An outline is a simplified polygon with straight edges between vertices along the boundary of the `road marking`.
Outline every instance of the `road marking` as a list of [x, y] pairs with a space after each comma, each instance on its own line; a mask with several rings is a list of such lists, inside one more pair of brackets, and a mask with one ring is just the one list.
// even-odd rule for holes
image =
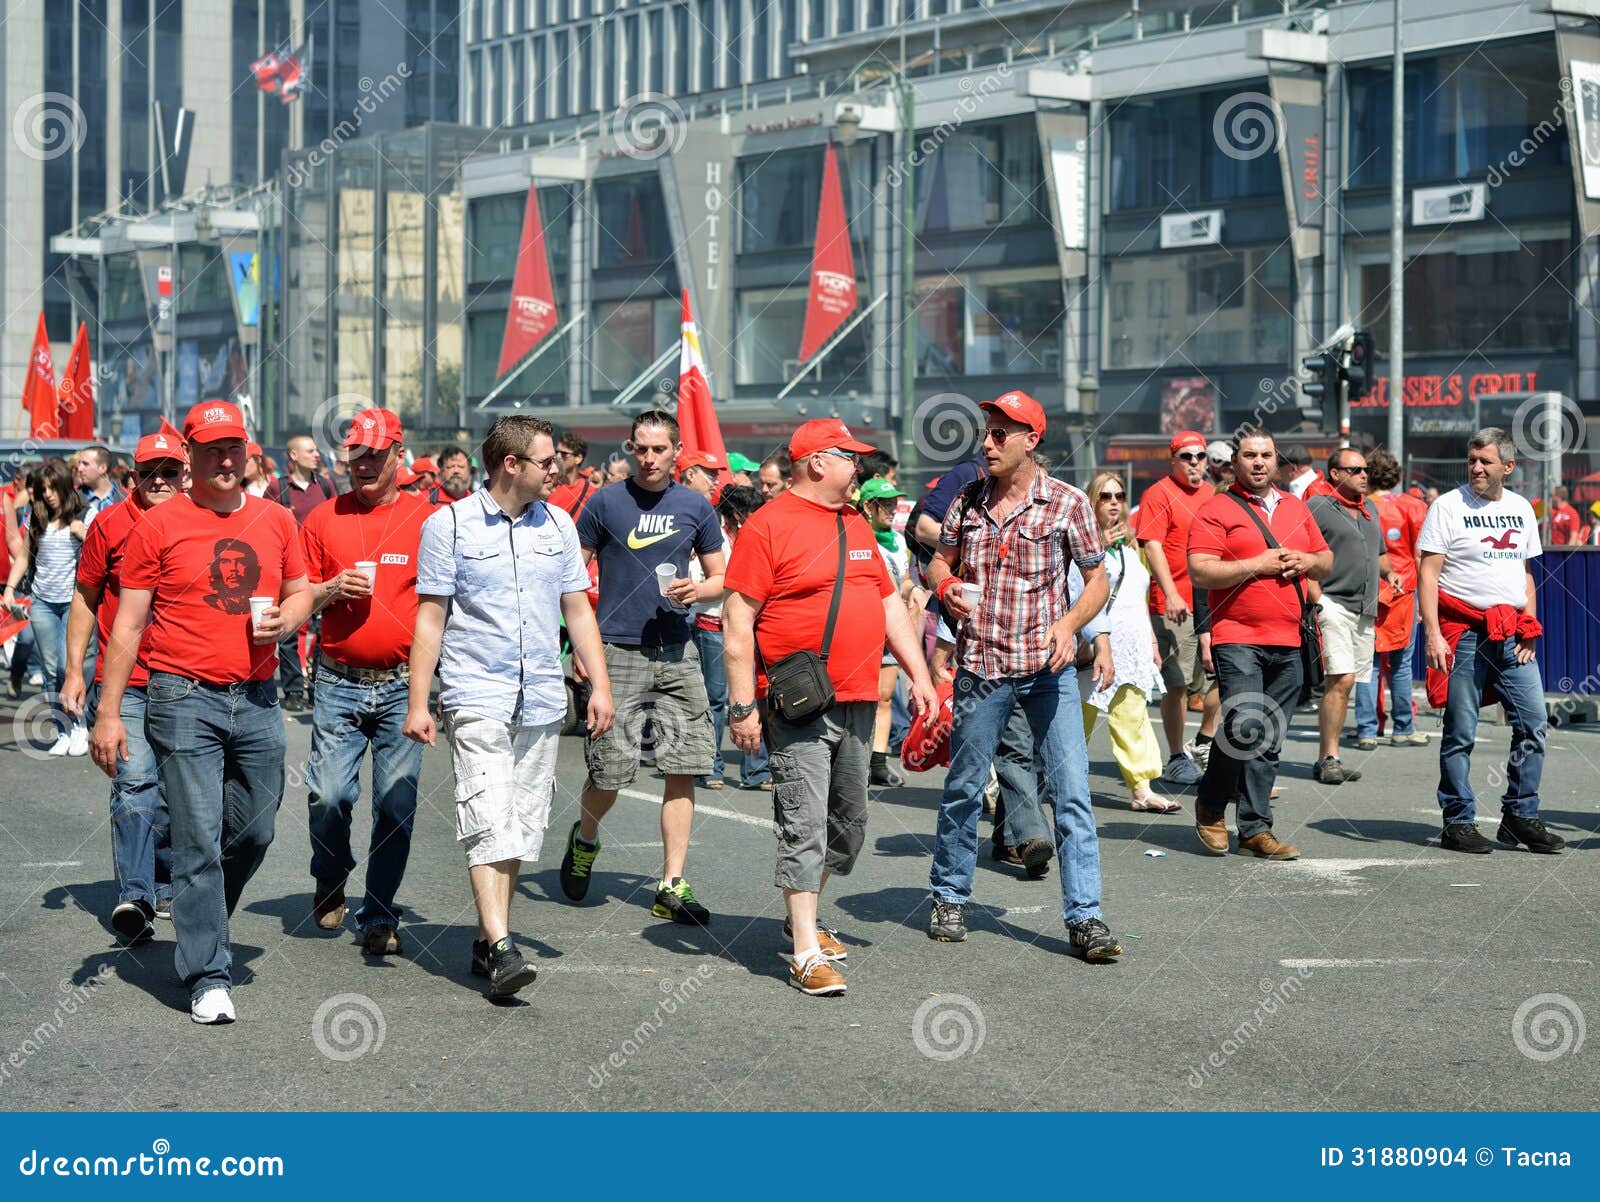
[[1039, 913], [1054, 909], [1056, 907], [1044, 905], [1035, 905], [1037, 906], [1015, 907], [1008, 907], [1003, 910], [1003, 916], [1009, 916]]
[[1279, 959], [1279, 966], [1292, 969], [1307, 969], [1390, 966], [1429, 963], [1427, 959], [1413, 958], [1332, 958], [1326, 959], [1304, 958], [1302, 959]]
[[1358, 875], [1368, 869], [1384, 867], [1397, 867], [1401, 868], [1438, 866], [1434, 861], [1393, 858], [1313, 858], [1289, 862], [1272, 872], [1292, 876], [1308, 875], [1333, 889], [1351, 893], [1359, 892], [1357, 887], [1370, 884]]
[[61, 861], [59, 862], [31, 862], [22, 864], [21, 868], [54, 868], [77, 867], [82, 866], [82, 862], [78, 861]]
[[[759, 818], [736, 811], [695, 802], [695, 813], [721, 817], [761, 828], [768, 831], [773, 831], [773, 823], [771, 819]], [[621, 789], [619, 795], [660, 805], [663, 799], [659, 796], [630, 789]]]

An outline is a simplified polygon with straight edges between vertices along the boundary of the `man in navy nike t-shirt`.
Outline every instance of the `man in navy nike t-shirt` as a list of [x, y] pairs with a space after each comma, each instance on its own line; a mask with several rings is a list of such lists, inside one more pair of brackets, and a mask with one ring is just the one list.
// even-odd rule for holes
[[[715, 745], [707, 692], [691, 631], [689, 606], [722, 598], [725, 561], [722, 530], [707, 498], [675, 481], [677, 456], [682, 450], [678, 425], [669, 413], [652, 409], [634, 419], [630, 444], [636, 467], [630, 478], [595, 492], [576, 522], [585, 561], [599, 560], [598, 618], [618, 718], [610, 730], [586, 743], [588, 778], [583, 794], [581, 818], [570, 831], [560, 876], [564, 894], [574, 902], [586, 897], [592, 864], [599, 849], [599, 822], [636, 775], [646, 719], [653, 725], [656, 766], [665, 776], [661, 821], [665, 865], [652, 913], [678, 922], [703, 924], [710, 918], [683, 876], [693, 812], [695, 778], [713, 771]], [[689, 580], [690, 555], [698, 555], [705, 579]], [[670, 578], [658, 578], [658, 567], [671, 566]]]

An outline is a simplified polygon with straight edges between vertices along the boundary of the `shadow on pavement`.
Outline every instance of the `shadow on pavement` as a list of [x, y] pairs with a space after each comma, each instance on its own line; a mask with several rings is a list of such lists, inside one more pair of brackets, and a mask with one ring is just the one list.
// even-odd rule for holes
[[[177, 974], [173, 959], [173, 943], [170, 924], [159, 923], [155, 940], [132, 949], [116, 948], [87, 956], [71, 978], [73, 985], [81, 985], [108, 968], [123, 982], [142, 990], [169, 1009], [187, 1013], [190, 1003], [189, 992]], [[263, 949], [234, 941], [231, 945], [231, 975], [234, 986], [247, 984], [254, 978], [249, 965], [263, 954]]]
[[1169, 851], [1209, 859], [1216, 858], [1202, 848], [1195, 833], [1193, 814], [1186, 811], [1169, 815], [1148, 815], [1148, 821], [1141, 821], [1146, 815], [1135, 815], [1134, 820], [1115, 822], [1101, 821], [1097, 828], [1100, 839], [1143, 843]]

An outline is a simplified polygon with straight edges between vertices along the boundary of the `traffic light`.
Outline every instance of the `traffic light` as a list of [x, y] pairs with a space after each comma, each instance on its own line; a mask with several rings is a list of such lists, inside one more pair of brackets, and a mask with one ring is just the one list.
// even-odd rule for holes
[[1307, 378], [1301, 383], [1302, 391], [1315, 408], [1320, 408], [1323, 415], [1324, 428], [1330, 431], [1337, 431], [1339, 423], [1341, 371], [1340, 356], [1336, 350], [1324, 350], [1305, 357], [1301, 361], [1302, 370]]
[[1348, 365], [1345, 371], [1348, 400], [1353, 403], [1366, 395], [1371, 389], [1376, 378], [1375, 351], [1375, 340], [1370, 332], [1360, 331], [1354, 334], [1349, 353]]

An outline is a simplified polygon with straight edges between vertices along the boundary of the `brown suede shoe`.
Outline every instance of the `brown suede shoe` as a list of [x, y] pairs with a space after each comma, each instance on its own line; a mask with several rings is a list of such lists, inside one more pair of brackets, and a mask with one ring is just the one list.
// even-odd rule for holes
[[1298, 859], [1300, 854], [1298, 848], [1281, 842], [1269, 831], [1264, 831], [1250, 838], [1240, 840], [1237, 849], [1237, 854], [1273, 860], [1291, 860]]
[[363, 950], [366, 955], [377, 956], [402, 954], [402, 945], [396, 928], [392, 925], [380, 922], [367, 929], [363, 936]]
[[313, 909], [313, 916], [317, 926], [322, 930], [335, 931], [342, 927], [346, 913], [345, 898], [342, 891], [333, 893], [325, 894], [319, 890], [314, 894]]
[[1225, 819], [1220, 817], [1213, 822], [1207, 822], [1198, 818], [1196, 822], [1196, 833], [1206, 851], [1214, 855], [1226, 855], [1229, 850], [1229, 839]]
[[846, 981], [842, 974], [821, 955], [810, 957], [803, 965], [791, 961], [790, 985], [811, 996], [838, 996], [846, 993]]
[[997, 841], [991, 843], [991, 862], [1020, 866], [1025, 866], [1025, 862], [1017, 847]]
[[[839, 938], [836, 930], [827, 927], [819, 922], [816, 927], [819, 948], [824, 958], [831, 962], [844, 961], [848, 956], [848, 949]], [[784, 938], [793, 940], [793, 929], [791, 924], [786, 918], [783, 929]], [[786, 958], [793, 958], [786, 953]]]

